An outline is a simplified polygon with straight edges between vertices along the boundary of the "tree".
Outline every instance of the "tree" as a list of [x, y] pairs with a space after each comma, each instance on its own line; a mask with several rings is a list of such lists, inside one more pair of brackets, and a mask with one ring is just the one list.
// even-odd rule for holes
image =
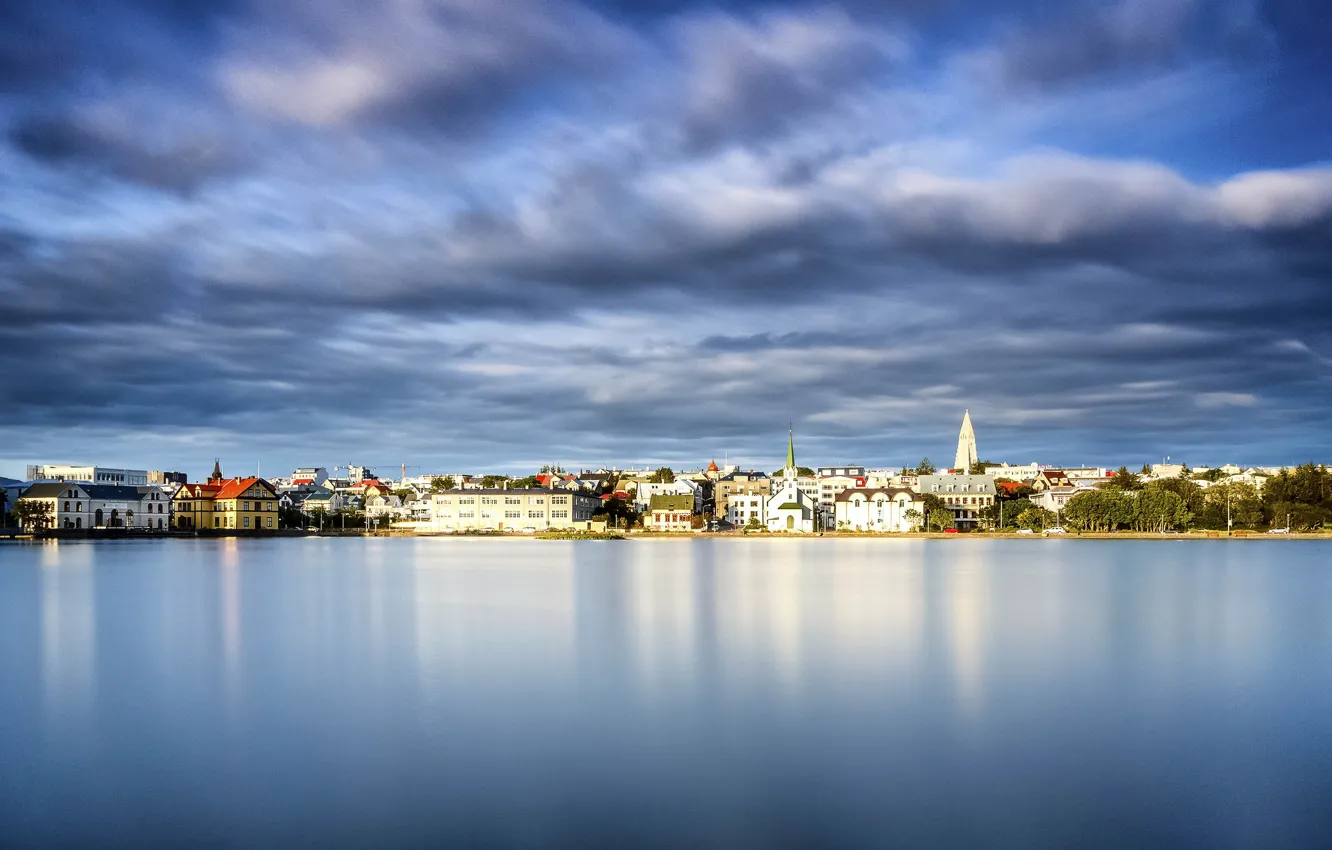
[[[816, 473], [813, 469], [803, 466], [796, 466], [796, 475], [799, 477], [815, 477]], [[785, 469], [780, 469], [772, 472], [770, 477], [777, 478], [784, 474]]]
[[279, 527], [288, 529], [295, 528], [304, 528], [307, 524], [307, 518], [301, 511], [294, 507], [279, 506], [278, 512], [279, 522]]
[[673, 471], [668, 467], [663, 466], [655, 471], [648, 480], [652, 483], [663, 483], [668, 484], [674, 482], [675, 478]]
[[1147, 476], [1152, 474], [1152, 468], [1150, 464], [1144, 463], [1141, 468], [1139, 474], [1142, 476]]
[[933, 475], [937, 472], [935, 465], [926, 457], [916, 466], [915, 473], [919, 475]]
[[510, 489], [534, 489], [540, 487], [540, 483], [535, 475], [521, 478], [509, 480], [506, 486]]
[[978, 460], [971, 465], [967, 471], [969, 474], [976, 475], [983, 474], [988, 467], [998, 465], [993, 462], [987, 460], [983, 461]]
[[1064, 523], [1078, 529], [1095, 532], [1110, 531], [1130, 524], [1135, 520], [1133, 497], [1126, 492], [1113, 488], [1088, 490], [1075, 494], [1062, 509], [1062, 519]]
[[19, 498], [12, 512], [20, 526], [26, 530], [37, 531], [49, 528], [53, 522], [53, 512], [51, 503]]
[[1194, 473], [1193, 478], [1196, 480], [1203, 480], [1211, 482], [1216, 482], [1225, 477], [1225, 473], [1220, 468], [1213, 468], [1200, 472]]
[[1201, 513], [1204, 507], [1205, 501], [1202, 488], [1187, 478], [1174, 477], [1162, 479], [1147, 485], [1148, 489], [1157, 489], [1166, 490], [1175, 494], [1181, 498], [1189, 512], [1193, 514]]
[[545, 465], [540, 468], [539, 474], [553, 474], [560, 475], [567, 474], [565, 470], [559, 465]]
[[987, 521], [993, 528], [1014, 528], [1019, 527], [1018, 518], [1023, 512], [1037, 507], [1027, 498], [1017, 498], [999, 501], [981, 510], [981, 518]]
[[1102, 485], [1106, 489], [1116, 489], [1126, 491], [1134, 491], [1142, 489], [1142, 483], [1139, 476], [1129, 471], [1126, 466], [1121, 466], [1114, 474], [1109, 481]]
[[410, 488], [400, 488], [393, 491], [394, 495], [398, 496], [401, 501], [404, 502], [410, 501], [416, 498], [416, 492]]
[[931, 529], [940, 531], [954, 526], [954, 517], [952, 512], [946, 509], [937, 509], [930, 511], [928, 516]]
[[748, 530], [761, 530], [762, 526], [756, 516], [751, 516], [748, 521], [745, 527]]
[[1182, 498], [1174, 492], [1156, 487], [1147, 487], [1136, 495], [1133, 525], [1135, 530], [1146, 532], [1158, 532], [1187, 525], [1192, 518], [1192, 514], [1187, 508]]
[[507, 476], [498, 475], [483, 475], [481, 481], [481, 487], [488, 489], [504, 488], [508, 480]]
[[430, 493], [439, 493], [454, 489], [457, 484], [452, 476], [436, 476], [431, 479]]
[[[919, 510], [912, 508], [905, 511], [903, 515], [910, 525], [913, 531], [919, 530], [921, 526], [921, 522], [925, 515]], [[840, 527], [844, 523], [838, 523]]]
[[1057, 516], [1052, 512], [1038, 506], [1032, 505], [1017, 515], [1014, 522], [1017, 527], [1035, 531], [1054, 526], [1058, 521]]

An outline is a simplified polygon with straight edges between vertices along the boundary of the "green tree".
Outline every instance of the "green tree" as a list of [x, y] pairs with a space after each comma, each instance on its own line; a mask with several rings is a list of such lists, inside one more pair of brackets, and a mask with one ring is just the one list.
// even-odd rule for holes
[[981, 512], [981, 517], [996, 529], [1020, 527], [1017, 519], [1023, 512], [1037, 507], [1027, 498], [1017, 498], [998, 501], [994, 504], [985, 508]]
[[1203, 489], [1187, 478], [1176, 477], [1174, 478], [1165, 478], [1147, 485], [1147, 489], [1157, 489], [1166, 490], [1174, 493], [1181, 498], [1190, 513], [1196, 515], [1201, 513], [1204, 509], [1205, 501]]
[[430, 493], [439, 493], [454, 489], [456, 482], [452, 476], [436, 476], [431, 479]]
[[506, 486], [510, 489], [533, 489], [541, 486], [537, 476], [534, 475], [510, 480]]
[[999, 465], [988, 460], [982, 461], [978, 460], [970, 466], [967, 472], [974, 475], [983, 474], [987, 468]]
[[763, 527], [756, 516], [751, 516], [748, 521], [745, 527], [748, 530], [755, 530], [753, 531], [761, 530]]
[[558, 465], [543, 465], [538, 474], [553, 474], [560, 475], [567, 474], [565, 469]]
[[[815, 470], [804, 466], [796, 466], [796, 473], [798, 477], [814, 477], [816, 474]], [[786, 469], [780, 469], [772, 472], [770, 477], [775, 478], [781, 477], [784, 473]]]
[[674, 471], [664, 466], [659, 468], [650, 476], [649, 481], [652, 483], [673, 483], [675, 479]]
[[954, 526], [954, 517], [952, 511], [945, 509], [935, 509], [930, 512], [928, 516], [930, 526], [932, 530], [941, 531]]
[[1200, 472], [1196, 472], [1192, 477], [1196, 480], [1204, 480], [1210, 482], [1216, 482], [1225, 477], [1225, 473], [1220, 468], [1213, 468]]
[[1139, 476], [1129, 471], [1126, 466], [1121, 466], [1113, 475], [1110, 480], [1101, 486], [1107, 489], [1116, 489], [1124, 491], [1134, 491], [1142, 489], [1143, 485]]
[[504, 488], [509, 479], [505, 476], [499, 475], [483, 475], [481, 481], [481, 487], [488, 489]]
[[21, 528], [31, 531], [40, 531], [49, 528], [53, 522], [53, 516], [52, 505], [48, 502], [19, 498], [11, 511]]
[[1031, 505], [1016, 516], [1015, 525], [1020, 528], [1036, 531], [1055, 526], [1059, 520], [1054, 513], [1035, 505]]
[[931, 475], [935, 474], [937, 470], [934, 464], [926, 457], [916, 466], [915, 473], [919, 475]]
[[1192, 518], [1192, 514], [1187, 508], [1183, 499], [1175, 493], [1158, 487], [1148, 487], [1137, 493], [1134, 501], [1133, 526], [1135, 530], [1143, 532], [1159, 532], [1170, 529], [1186, 526]]
[[[914, 508], [910, 508], [905, 511], [903, 516], [907, 521], [913, 531], [919, 531], [924, 515], [921, 511]], [[844, 524], [839, 522], [839, 527]]]

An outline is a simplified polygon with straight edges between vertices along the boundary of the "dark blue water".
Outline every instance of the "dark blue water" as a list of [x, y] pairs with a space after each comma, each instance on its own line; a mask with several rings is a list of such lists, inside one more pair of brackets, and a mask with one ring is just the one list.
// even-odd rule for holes
[[0, 545], [0, 845], [191, 845], [632, 847], [1133, 846], [1332, 846], [1332, 544], [1318, 542], [958, 541], [722, 541], [587, 543], [494, 540], [299, 540]]

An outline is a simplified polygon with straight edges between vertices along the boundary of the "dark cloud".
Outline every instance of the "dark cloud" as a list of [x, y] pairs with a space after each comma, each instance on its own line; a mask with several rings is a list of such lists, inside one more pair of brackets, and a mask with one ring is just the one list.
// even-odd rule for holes
[[11, 142], [28, 155], [54, 167], [84, 169], [148, 187], [188, 194], [207, 181], [237, 172], [243, 163], [238, 154], [229, 148], [229, 141], [215, 136], [197, 136], [169, 141], [156, 150], [146, 147], [143, 139], [128, 135], [117, 135], [71, 116], [32, 116], [11, 129]]
[[[1332, 171], [1252, 166], [1210, 175], [1186, 157], [1050, 150], [1046, 93], [1074, 84], [1132, 100], [1124, 83], [1189, 68], [1196, 101], [1224, 100], [1229, 91], [1199, 70], [1239, 58], [1283, 27], [1248, 8], [1184, 3], [1032, 6], [998, 15], [986, 4], [880, 9], [774, 3], [615, 9], [612, 4], [384, 0], [293, 6], [144, 0], [85, 10], [64, 4], [10, 3], [0, 9], [0, 120], [7, 122], [0, 167], [0, 475], [47, 451], [156, 466], [232, 453], [268, 467], [387, 450], [419, 462], [476, 468], [535, 460], [704, 462], [714, 453], [766, 464], [782, 452], [782, 423], [794, 419], [804, 456], [892, 464], [948, 455], [962, 407], [972, 409], [987, 457], [1102, 463], [1231, 450], [1193, 461], [1294, 461], [1332, 448], [1320, 423], [1331, 403]], [[995, 116], [989, 78], [955, 74], [959, 66], [996, 73], [1027, 111]], [[1049, 114], [1094, 128], [1103, 117], [1064, 98]], [[976, 32], [1005, 34], [978, 48]]]

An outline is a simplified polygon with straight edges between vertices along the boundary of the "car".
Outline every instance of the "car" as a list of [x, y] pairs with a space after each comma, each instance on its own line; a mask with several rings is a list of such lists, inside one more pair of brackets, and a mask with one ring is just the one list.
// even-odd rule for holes
[[1288, 528], [1272, 528], [1267, 531], [1268, 534], [1288, 534], [1291, 530]]
[[1062, 535], [1067, 533], [1065, 529], [1061, 526], [1057, 526], [1046, 529], [1044, 533], [1048, 535], [1053, 534]]
[[954, 534], [959, 533], [958, 528], [945, 528], [943, 533]]
[[1035, 533], [1033, 529], [1027, 528], [1020, 528], [1022, 529], [1017, 529], [1016, 534], [1025, 535], [1031, 535]]

